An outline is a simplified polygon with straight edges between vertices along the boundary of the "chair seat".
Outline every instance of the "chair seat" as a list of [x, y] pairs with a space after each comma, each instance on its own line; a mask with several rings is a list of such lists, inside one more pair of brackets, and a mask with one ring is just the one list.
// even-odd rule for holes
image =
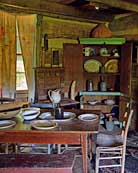
[[98, 146], [105, 147], [114, 146], [118, 146], [123, 144], [123, 140], [121, 135], [113, 135], [101, 133], [100, 132], [97, 136], [97, 140], [96, 143]]
[[116, 126], [114, 126], [113, 131], [109, 131], [107, 130], [102, 126], [100, 126], [99, 129], [99, 133], [97, 135], [96, 144], [99, 146], [109, 146], [107, 147], [112, 146], [117, 146], [122, 144], [123, 142], [123, 140], [121, 134], [121, 129]]

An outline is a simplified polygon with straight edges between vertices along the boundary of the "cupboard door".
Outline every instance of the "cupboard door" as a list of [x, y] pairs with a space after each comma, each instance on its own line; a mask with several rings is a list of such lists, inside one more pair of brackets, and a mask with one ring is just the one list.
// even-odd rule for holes
[[120, 75], [121, 73], [120, 80], [120, 91], [130, 97], [131, 93], [131, 83], [130, 85], [131, 79], [131, 75], [132, 59], [132, 43], [127, 43], [123, 45], [122, 44], [121, 55], [120, 71], [121, 72]]
[[67, 44], [67, 43], [63, 45], [63, 53], [64, 65], [65, 73], [64, 77], [65, 87], [65, 91], [68, 92], [69, 90], [70, 85], [73, 80], [77, 81], [76, 82], [76, 92], [78, 92], [84, 89], [83, 74], [83, 58], [82, 49], [82, 45], [76, 44]]

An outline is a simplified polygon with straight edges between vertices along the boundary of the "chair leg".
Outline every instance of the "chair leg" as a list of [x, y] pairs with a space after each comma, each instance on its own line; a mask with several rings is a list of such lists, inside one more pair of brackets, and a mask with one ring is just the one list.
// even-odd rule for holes
[[100, 154], [98, 150], [96, 150], [96, 160], [95, 173], [99, 173], [99, 160]]
[[124, 173], [125, 167], [125, 155], [126, 153], [124, 149], [122, 156], [122, 160], [121, 173]]

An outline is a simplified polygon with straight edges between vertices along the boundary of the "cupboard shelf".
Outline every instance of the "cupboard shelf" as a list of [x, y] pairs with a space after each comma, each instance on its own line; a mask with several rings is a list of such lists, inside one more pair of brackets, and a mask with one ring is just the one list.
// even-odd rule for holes
[[111, 59], [119, 59], [120, 57], [119, 55], [118, 57], [112, 56], [99, 56], [101, 55], [97, 56], [99, 55], [95, 56], [84, 56], [84, 55], [82, 56], [86, 59], [84, 60], [92, 58], [93, 59], [99, 59], [103, 58], [106, 59], [104, 58]]
[[108, 92], [94, 91], [80, 91], [79, 94], [79, 96], [123, 96], [127, 97], [127, 95], [123, 94], [125, 93], [119, 92], [114, 92], [106, 91]]
[[80, 45], [81, 44], [94, 44], [92, 45], [96, 44], [100, 44], [101, 46], [101, 44], [116, 45], [120, 45], [125, 43], [126, 39], [124, 38], [79, 38]]
[[99, 76], [106, 76], [110, 75], [108, 76], [113, 75], [111, 76], [115, 75], [113, 76], [119, 76], [121, 74], [119, 73], [100, 73], [86, 72], [85, 70], [84, 74], [88, 75]]

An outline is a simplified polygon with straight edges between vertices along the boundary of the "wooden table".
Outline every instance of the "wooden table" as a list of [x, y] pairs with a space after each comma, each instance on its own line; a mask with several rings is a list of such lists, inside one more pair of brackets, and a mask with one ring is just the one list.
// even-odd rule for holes
[[[58, 127], [50, 130], [36, 130], [31, 128], [29, 124], [18, 122], [14, 128], [4, 130], [0, 130], [0, 143], [20, 143], [49, 144], [81, 144], [82, 148], [83, 169], [83, 173], [87, 173], [88, 169], [87, 164], [87, 154], [88, 149], [87, 142], [87, 138], [89, 134], [94, 134], [98, 132], [98, 128], [99, 120], [89, 122], [83, 121], [80, 120], [76, 118], [76, 119], [64, 122], [60, 122], [58, 123]], [[70, 110], [64, 110], [67, 111], [75, 112], [77, 115], [86, 112], [86, 110], [81, 110], [74, 109]], [[92, 111], [92, 113], [99, 113], [99, 111]], [[41, 111], [44, 112], [48, 110], [44, 109]]]

